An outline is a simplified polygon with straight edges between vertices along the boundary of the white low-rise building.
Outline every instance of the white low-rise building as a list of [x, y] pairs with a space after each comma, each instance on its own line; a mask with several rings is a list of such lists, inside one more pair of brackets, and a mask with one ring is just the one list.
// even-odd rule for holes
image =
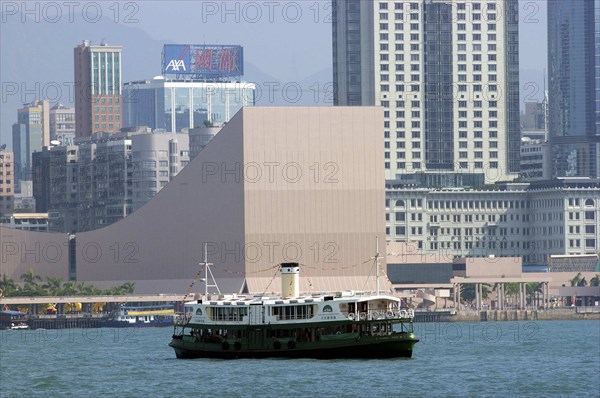
[[419, 250], [424, 254], [457, 257], [479, 257], [491, 255], [501, 257], [522, 257], [524, 265], [546, 265], [549, 255], [597, 253], [599, 246], [600, 214], [600, 185], [597, 180], [581, 179], [571, 179], [534, 183], [516, 183], [476, 189], [464, 188], [435, 189], [406, 187], [388, 184], [386, 191], [386, 233], [389, 241], [416, 242]]

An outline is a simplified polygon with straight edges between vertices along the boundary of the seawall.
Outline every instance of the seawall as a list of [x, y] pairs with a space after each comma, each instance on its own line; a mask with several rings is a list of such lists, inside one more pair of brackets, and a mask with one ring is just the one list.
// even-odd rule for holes
[[566, 308], [542, 310], [498, 310], [476, 311], [457, 311], [456, 314], [446, 318], [449, 322], [469, 322], [492, 321], [516, 321], [539, 320], [600, 320], [600, 307], [590, 309], [589, 307], [585, 309], [579, 308]]

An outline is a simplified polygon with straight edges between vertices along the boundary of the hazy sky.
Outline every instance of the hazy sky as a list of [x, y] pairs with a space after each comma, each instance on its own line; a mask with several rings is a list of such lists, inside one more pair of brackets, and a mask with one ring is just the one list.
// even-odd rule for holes
[[[141, 3], [137, 14], [138, 26], [157, 39], [167, 39], [184, 43], [194, 43], [243, 44], [246, 52], [263, 71], [283, 80], [306, 76], [331, 66], [331, 1], [305, 0], [301, 1], [200, 1], [180, 1], [168, 2], [154, 1]], [[546, 64], [546, 0], [524, 0], [519, 2], [520, 30], [521, 69], [544, 69]]]
[[545, 69], [547, 64], [547, 7], [546, 0], [521, 0], [519, 3], [520, 20], [519, 29], [520, 51], [520, 69]]
[[139, 16], [139, 27], [145, 30], [154, 38], [183, 43], [242, 44], [247, 58], [265, 72], [282, 80], [291, 80], [305, 77], [331, 66], [331, 5], [329, 1], [308, 0], [304, 1], [177, 1], [167, 3], [158, 1], [146, 2], [140, 5]]

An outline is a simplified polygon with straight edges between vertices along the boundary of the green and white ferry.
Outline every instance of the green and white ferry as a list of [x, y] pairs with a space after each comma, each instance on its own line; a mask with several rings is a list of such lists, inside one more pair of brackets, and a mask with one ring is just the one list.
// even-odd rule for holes
[[177, 358], [221, 358], [225, 359], [279, 357], [316, 358], [376, 358], [411, 357], [414, 345], [419, 341], [413, 332], [413, 309], [401, 308], [401, 299], [390, 295], [344, 291], [333, 294], [301, 295], [298, 290], [299, 263], [281, 263], [282, 297], [242, 296], [235, 295], [219, 296], [219, 300], [203, 299], [185, 303], [186, 315], [176, 319], [174, 332], [170, 345], [175, 351]]

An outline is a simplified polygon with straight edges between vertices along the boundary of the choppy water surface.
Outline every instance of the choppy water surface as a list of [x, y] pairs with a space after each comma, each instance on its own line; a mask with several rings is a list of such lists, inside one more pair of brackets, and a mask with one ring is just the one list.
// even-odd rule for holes
[[125, 397], [145, 396], [150, 397], [186, 396], [211, 397], [371, 397], [502, 396], [562, 396], [600, 397], [600, 321], [538, 321], [532, 322], [446, 323], [426, 323], [415, 325], [421, 342], [416, 345], [413, 359], [377, 360], [177, 360], [172, 349], [167, 346], [172, 332], [172, 328], [128, 329], [89, 329], [18, 331], [0, 331], [0, 397], [100, 397], [104, 396]]

